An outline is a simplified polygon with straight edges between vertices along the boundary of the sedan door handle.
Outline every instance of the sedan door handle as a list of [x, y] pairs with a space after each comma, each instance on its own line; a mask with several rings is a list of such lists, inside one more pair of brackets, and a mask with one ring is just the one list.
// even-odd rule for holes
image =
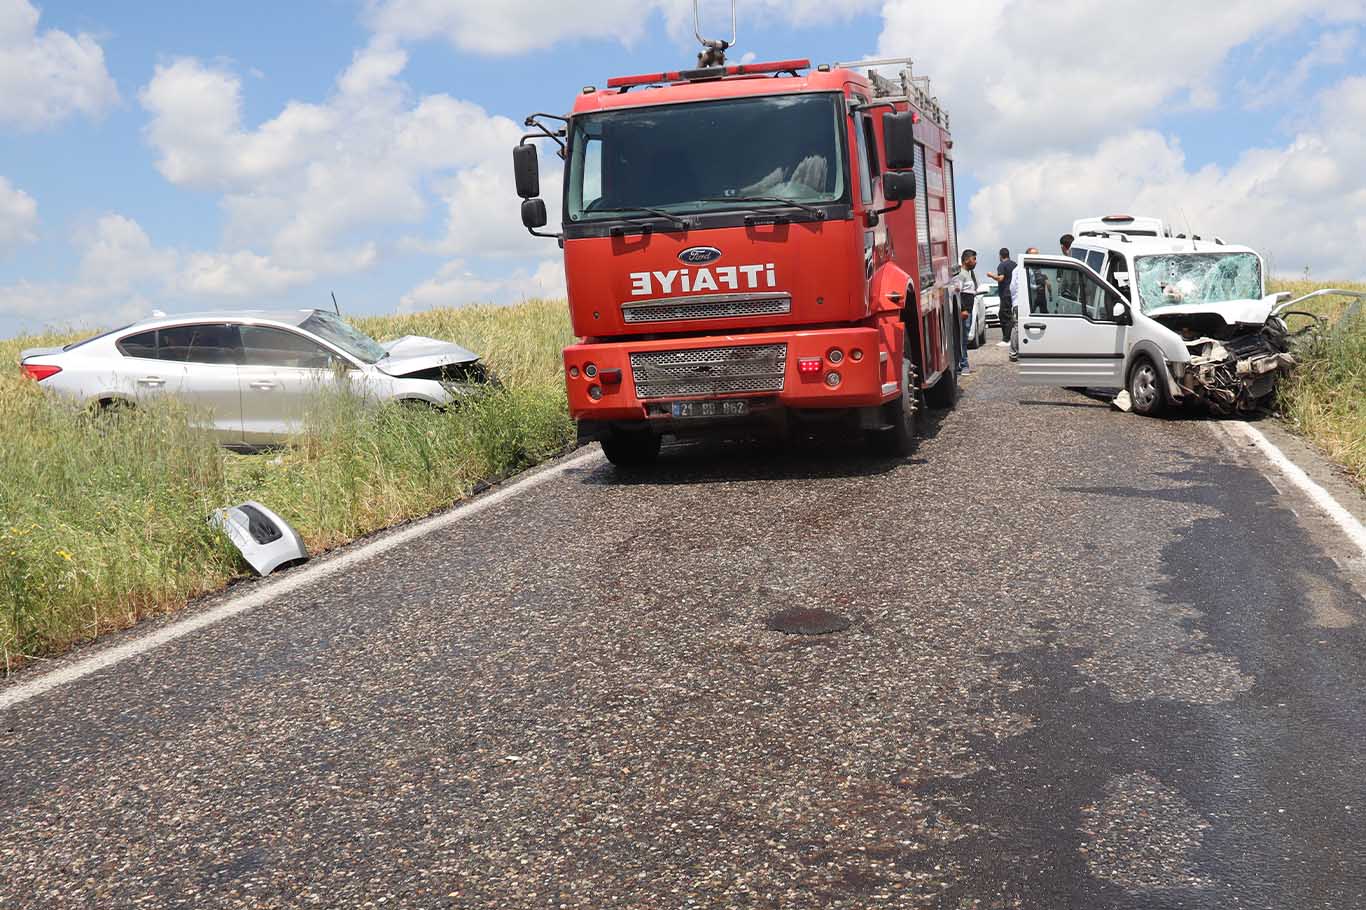
[[1028, 330], [1035, 330], [1042, 331], [1046, 330], [1046, 324], [1038, 323], [1029, 323], [1022, 326]]
[[165, 380], [160, 377], [154, 376], [148, 376], [137, 379], [138, 386], [153, 387], [161, 387], [165, 385]]
[[254, 381], [249, 384], [251, 388], [266, 391], [274, 389], [278, 386], [275, 382], [267, 381]]

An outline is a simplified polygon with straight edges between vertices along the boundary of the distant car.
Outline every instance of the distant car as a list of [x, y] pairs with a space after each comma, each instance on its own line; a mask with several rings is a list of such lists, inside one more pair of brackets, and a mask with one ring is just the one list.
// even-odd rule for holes
[[331, 313], [312, 309], [278, 312], [218, 312], [149, 319], [59, 348], [31, 349], [21, 352], [20, 368], [44, 388], [96, 408], [126, 406], [160, 396], [176, 395], [205, 410], [215, 435], [227, 446], [276, 443], [300, 429], [317, 393], [344, 382], [370, 402], [400, 401], [445, 408], [489, 380], [478, 355], [450, 342], [411, 335], [380, 344]]
[[1000, 303], [998, 286], [995, 282], [980, 286], [978, 292], [984, 315], [985, 325], [992, 327], [999, 327], [1000, 323], [999, 308]]

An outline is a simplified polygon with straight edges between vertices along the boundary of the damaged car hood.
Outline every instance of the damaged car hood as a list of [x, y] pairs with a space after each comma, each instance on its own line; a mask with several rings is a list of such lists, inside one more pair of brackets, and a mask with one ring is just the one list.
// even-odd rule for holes
[[454, 343], [428, 337], [410, 335], [380, 344], [390, 355], [376, 363], [376, 367], [388, 375], [397, 377], [451, 365], [477, 362], [481, 359], [478, 355]]
[[1178, 316], [1211, 314], [1218, 315], [1227, 325], [1262, 325], [1269, 318], [1278, 300], [1274, 294], [1261, 299], [1251, 299], [1235, 300], [1215, 303], [1177, 304], [1150, 308], [1146, 314], [1156, 319]]

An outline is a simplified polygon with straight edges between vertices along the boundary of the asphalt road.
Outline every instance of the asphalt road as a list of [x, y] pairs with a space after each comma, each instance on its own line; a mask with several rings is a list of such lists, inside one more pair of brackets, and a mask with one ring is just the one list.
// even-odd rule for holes
[[[653, 474], [627, 478], [594, 460], [471, 518], [261, 607], [18, 705], [0, 716], [0, 907], [350, 907], [1355, 908], [1366, 906], [1366, 663], [1362, 567], [1310, 506], [1270, 483], [1257, 456], [1210, 421], [1139, 419], [1077, 394], [1019, 388], [995, 346], [979, 354], [960, 409], [938, 421], [908, 462], [874, 461], [834, 444], [783, 457], [752, 446], [669, 450]], [[766, 630], [770, 615], [789, 606], [827, 609], [851, 621], [848, 630], [810, 638]]]

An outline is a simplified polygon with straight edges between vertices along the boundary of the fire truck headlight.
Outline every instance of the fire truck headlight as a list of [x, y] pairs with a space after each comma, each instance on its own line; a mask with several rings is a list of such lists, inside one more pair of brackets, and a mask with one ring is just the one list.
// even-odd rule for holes
[[595, 384], [589, 386], [588, 393], [590, 398], [595, 401], [602, 400], [603, 392], [600, 386]]
[[841, 381], [841, 376], [839, 372], [835, 371], [831, 371], [826, 374], [825, 380], [827, 385], [832, 388], [837, 387]]

